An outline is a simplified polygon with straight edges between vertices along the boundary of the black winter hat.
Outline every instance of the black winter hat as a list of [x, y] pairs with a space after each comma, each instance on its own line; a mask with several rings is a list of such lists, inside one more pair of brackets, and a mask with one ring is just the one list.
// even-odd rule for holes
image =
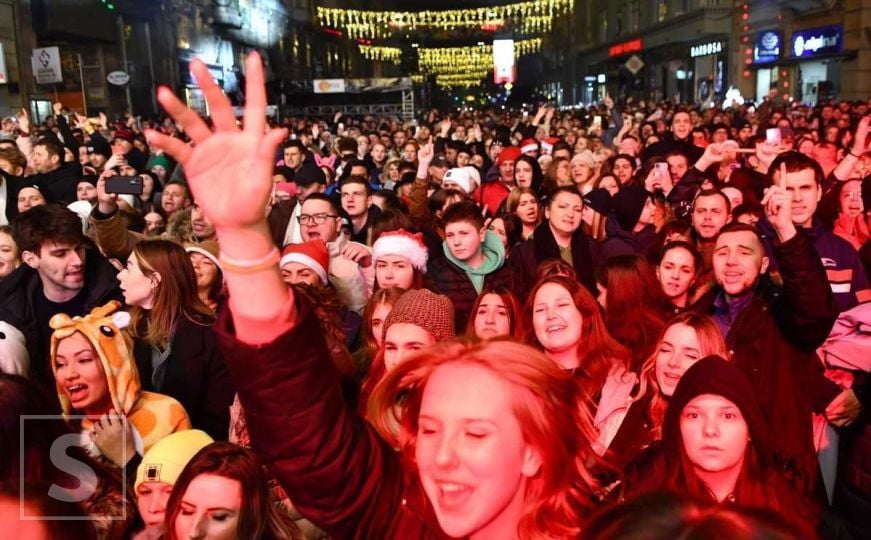
[[635, 184], [629, 184], [622, 188], [613, 198], [613, 211], [621, 228], [631, 232], [637, 223], [641, 215], [646, 202], [652, 195], [642, 187]]
[[304, 164], [293, 174], [293, 181], [299, 186], [309, 186], [314, 183], [326, 184], [327, 182], [325, 173], [317, 166], [313, 164]]
[[584, 203], [598, 213], [606, 216], [611, 212], [613, 205], [613, 199], [609, 191], [603, 188], [599, 188], [589, 192], [583, 197]]
[[100, 137], [92, 138], [87, 147], [88, 153], [93, 153], [102, 155], [108, 159], [112, 154], [110, 146], [108, 142], [104, 138]]
[[665, 450], [679, 456], [680, 424], [680, 417], [684, 408], [691, 400], [700, 395], [709, 394], [721, 396], [735, 404], [741, 412], [748, 426], [751, 439], [763, 458], [770, 458], [772, 447], [771, 435], [752, 385], [745, 375], [735, 365], [716, 355], [710, 355], [695, 363], [683, 374], [669, 402], [663, 425], [663, 443]]

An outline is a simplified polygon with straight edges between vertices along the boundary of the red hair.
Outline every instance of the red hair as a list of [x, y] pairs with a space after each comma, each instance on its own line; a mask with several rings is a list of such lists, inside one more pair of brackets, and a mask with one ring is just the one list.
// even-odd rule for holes
[[664, 325], [656, 339], [653, 350], [644, 363], [640, 371], [640, 388], [638, 394], [639, 398], [647, 392], [652, 394], [646, 413], [652, 427], [652, 435], [655, 440], [661, 439], [662, 433], [662, 424], [668, 404], [668, 398], [662, 394], [656, 379], [656, 365], [659, 349], [668, 330], [675, 325], [682, 324], [691, 328], [695, 331], [699, 346], [700, 358], [715, 355], [725, 358], [729, 358], [726, 345], [721, 333], [715, 322], [710, 316], [689, 311], [674, 317]]
[[391, 445], [399, 447], [406, 469], [417, 483], [418, 477], [415, 455], [418, 420], [424, 390], [431, 375], [441, 366], [453, 363], [471, 364], [483, 367], [512, 386], [512, 411], [521, 428], [524, 440], [541, 455], [541, 469], [527, 481], [524, 496], [524, 511], [518, 528], [519, 538], [553, 538], [576, 537], [580, 534], [583, 517], [592, 507], [597, 484], [586, 465], [597, 461], [590, 445], [590, 439], [584, 434], [593, 428], [575, 405], [578, 399], [576, 386], [571, 376], [543, 354], [525, 345], [506, 340], [496, 340], [476, 343], [457, 341], [439, 343], [416, 354], [392, 370], [377, 387], [369, 405], [369, 416], [374, 426]]
[[605, 313], [605, 322], [611, 335], [630, 350], [632, 354], [631, 370], [637, 372], [640, 364], [649, 354], [655, 342], [655, 337], [665, 323], [670, 303], [657, 279], [654, 267], [641, 255], [620, 255], [606, 259], [597, 272], [596, 281], [607, 289]]
[[575, 280], [561, 275], [556, 275], [539, 280], [532, 289], [528, 297], [525, 311], [528, 331], [527, 342], [542, 347], [536, 336], [531, 321], [536, 294], [546, 284], [555, 284], [561, 286], [571, 295], [574, 305], [581, 315], [581, 336], [577, 351], [579, 366], [588, 376], [579, 379], [584, 398], [592, 409], [596, 396], [600, 391], [611, 369], [617, 366], [626, 367], [628, 356], [627, 350], [610, 335], [603, 320], [597, 303], [587, 289]]

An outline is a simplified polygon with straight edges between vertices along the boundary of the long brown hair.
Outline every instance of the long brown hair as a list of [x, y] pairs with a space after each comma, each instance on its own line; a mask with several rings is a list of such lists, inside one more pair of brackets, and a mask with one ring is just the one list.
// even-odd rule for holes
[[611, 335], [630, 350], [633, 360], [631, 368], [636, 372], [643, 359], [647, 357], [653, 345], [656, 334], [660, 331], [666, 319], [666, 314], [671, 307], [656, 276], [654, 267], [641, 255], [619, 255], [607, 259], [597, 270], [596, 281], [607, 289], [605, 313], [605, 322]]
[[377, 345], [372, 326], [372, 318], [377, 307], [382, 304], [386, 304], [392, 308], [406, 290], [396, 287], [377, 290], [369, 300], [363, 314], [363, 336], [365, 343], [364, 361], [368, 361], [368, 365], [363, 366], [365, 374], [361, 387], [359, 404], [361, 411], [365, 413], [367, 400], [386, 373], [383, 357], [384, 348]]
[[200, 450], [185, 467], [175, 484], [167, 504], [165, 516], [165, 527], [167, 539], [177, 540], [174, 529], [174, 524], [181, 509], [181, 502], [191, 482], [197, 477], [204, 474], [215, 475], [238, 481], [242, 494], [237, 533], [235, 537], [254, 540], [268, 540], [301, 539], [302, 535], [292, 520], [280, 512], [270, 499], [270, 494], [263, 468], [252, 451], [228, 442], [215, 442]]
[[524, 322], [520, 303], [514, 293], [504, 287], [493, 287], [486, 288], [479, 294], [474, 303], [470, 312], [471, 315], [468, 322], [466, 330], [466, 335], [470, 337], [475, 337], [475, 322], [478, 309], [485, 296], [492, 294], [498, 296], [505, 306], [508, 316], [510, 328], [508, 337], [521, 342], [525, 336]]
[[699, 346], [700, 358], [712, 355], [728, 358], [727, 347], [720, 331], [716, 324], [710, 316], [689, 311], [674, 317], [665, 324], [656, 339], [655, 346], [650, 355], [645, 361], [640, 371], [640, 385], [638, 394], [639, 398], [649, 392], [651, 397], [646, 413], [652, 427], [651, 434], [654, 441], [662, 438], [662, 424], [668, 404], [668, 398], [662, 394], [656, 379], [656, 364], [660, 347], [668, 330], [675, 325], [682, 324], [691, 328], [695, 331]]
[[627, 368], [629, 352], [610, 335], [600, 313], [599, 306], [587, 289], [575, 280], [559, 275], [543, 278], [532, 289], [528, 297], [525, 312], [528, 337], [526, 342], [542, 347], [535, 334], [532, 317], [536, 293], [546, 284], [556, 284], [568, 291], [576, 308], [581, 313], [581, 337], [577, 352], [580, 369], [588, 375], [578, 380], [589, 408], [592, 412], [598, 394], [612, 368], [619, 367]]
[[133, 305], [130, 310], [131, 318], [130, 332], [133, 337], [140, 338], [152, 346], [166, 347], [171, 339], [176, 323], [183, 317], [194, 323], [202, 325], [212, 325], [215, 320], [215, 313], [199, 299], [194, 270], [188, 254], [181, 245], [171, 241], [160, 239], [139, 241], [134, 248], [133, 253], [143, 274], [148, 278], [156, 273], [161, 277], [155, 292], [153, 307], [149, 310]]
[[579, 535], [583, 518], [592, 507], [597, 484], [586, 463], [595, 463], [596, 459], [585, 432], [593, 431], [591, 425], [576, 406], [578, 390], [571, 376], [542, 353], [528, 346], [504, 339], [476, 343], [453, 341], [436, 344], [421, 351], [397, 366], [379, 384], [369, 403], [369, 416], [374, 426], [388, 442], [400, 448], [404, 464], [414, 481], [418, 481], [415, 453], [419, 416], [423, 394], [430, 377], [441, 366], [453, 363], [473, 364], [484, 368], [512, 386], [512, 410], [523, 432], [523, 439], [541, 455], [541, 470], [527, 482], [524, 495], [524, 511], [518, 530], [519, 538], [554, 538], [575, 537]]

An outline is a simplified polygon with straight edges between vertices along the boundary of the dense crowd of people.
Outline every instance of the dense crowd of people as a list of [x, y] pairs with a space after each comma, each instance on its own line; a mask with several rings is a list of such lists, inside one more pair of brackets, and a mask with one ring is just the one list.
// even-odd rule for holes
[[[86, 522], [20, 521], [20, 526], [56, 538], [402, 538], [729, 538], [862, 538], [871, 524], [871, 444], [869, 374], [871, 367], [871, 198], [870, 101], [800, 105], [771, 96], [759, 105], [696, 105], [608, 99], [583, 109], [425, 111], [415, 121], [373, 116], [267, 120], [262, 65], [255, 53], [246, 60], [246, 104], [241, 118], [198, 60], [190, 64], [211, 112], [202, 118], [164, 87], [156, 97], [169, 116], [157, 119], [84, 117], [55, 103], [53, 115], [36, 126], [25, 112], [3, 120], [0, 147], [0, 505], [4, 516], [78, 516]], [[60, 440], [72, 441], [66, 456], [93, 471], [88, 488], [46, 450]]]

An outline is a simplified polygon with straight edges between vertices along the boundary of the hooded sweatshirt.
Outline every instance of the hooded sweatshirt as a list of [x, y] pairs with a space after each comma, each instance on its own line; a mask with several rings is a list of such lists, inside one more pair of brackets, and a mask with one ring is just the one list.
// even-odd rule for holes
[[[51, 365], [53, 373], [57, 375], [56, 354], [59, 342], [79, 331], [88, 341], [96, 353], [106, 376], [113, 409], [125, 415], [133, 429], [133, 435], [137, 453], [142, 455], [166, 435], [191, 428], [187, 413], [179, 402], [166, 395], [142, 391], [133, 354], [132, 341], [128, 334], [121, 331], [130, 322], [128, 313], [117, 311], [121, 303], [112, 301], [103, 306], [95, 308], [89, 315], [71, 318], [65, 314], [56, 314], [49, 323], [54, 330], [51, 340]], [[100, 456], [99, 450], [88, 436], [93, 427], [93, 421], [85, 417], [81, 422], [84, 446], [93, 455]], [[62, 384], [55, 382], [64, 417], [84, 412], [74, 411]]]
[[484, 281], [486, 276], [502, 267], [505, 261], [505, 249], [500, 239], [492, 231], [486, 231], [484, 242], [480, 245], [484, 256], [484, 262], [479, 268], [475, 269], [454, 257], [447, 243], [443, 243], [443, 250], [447, 259], [465, 272], [469, 278], [478, 294], [482, 292]]

